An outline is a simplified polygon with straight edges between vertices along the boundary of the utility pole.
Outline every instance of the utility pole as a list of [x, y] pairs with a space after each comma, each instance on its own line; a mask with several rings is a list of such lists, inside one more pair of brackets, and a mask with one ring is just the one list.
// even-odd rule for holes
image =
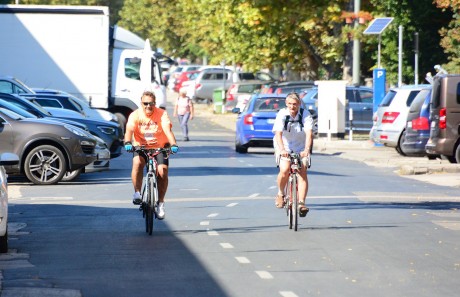
[[[355, 34], [353, 41], [353, 67], [352, 71], [353, 75], [352, 77], [352, 81], [354, 85], [359, 85], [360, 83], [360, 42], [357, 38], [355, 33], [354, 36]], [[361, 0], [354, 0], [354, 10], [355, 16], [357, 16], [360, 9]], [[354, 22], [354, 27], [357, 31], [359, 24], [359, 22], [357, 17], [355, 17]]]

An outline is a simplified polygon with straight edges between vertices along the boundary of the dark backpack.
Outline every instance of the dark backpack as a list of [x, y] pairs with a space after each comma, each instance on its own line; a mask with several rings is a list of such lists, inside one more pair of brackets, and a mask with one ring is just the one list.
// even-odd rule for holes
[[300, 125], [302, 131], [303, 129], [303, 115], [304, 109], [302, 108], [300, 108], [300, 113], [299, 120], [293, 120], [295, 121], [290, 120], [290, 115], [286, 115], [284, 125], [284, 130], [287, 130], [287, 126], [289, 122], [292, 123], [298, 122]]

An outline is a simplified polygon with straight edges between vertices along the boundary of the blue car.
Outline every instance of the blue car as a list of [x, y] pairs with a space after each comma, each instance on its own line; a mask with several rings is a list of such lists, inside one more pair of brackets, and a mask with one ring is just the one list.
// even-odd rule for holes
[[286, 94], [263, 94], [253, 97], [246, 105], [243, 111], [241, 113], [238, 107], [232, 111], [239, 114], [236, 123], [236, 129], [235, 150], [239, 153], [247, 153], [249, 147], [273, 147], [273, 139], [274, 135], [272, 130], [276, 117], [278, 111], [286, 106], [285, 102]]
[[429, 117], [430, 115], [430, 102], [432, 90], [431, 86], [420, 91], [411, 104], [407, 118], [406, 128], [404, 134], [401, 148], [403, 153], [406, 155], [417, 156], [426, 156], [430, 159], [434, 159], [438, 157], [437, 155], [426, 154], [425, 147], [430, 136], [430, 132], [431, 122]]

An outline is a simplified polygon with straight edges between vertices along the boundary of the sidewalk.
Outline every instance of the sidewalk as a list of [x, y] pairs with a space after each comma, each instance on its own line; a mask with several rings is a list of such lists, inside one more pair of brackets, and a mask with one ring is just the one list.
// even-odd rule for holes
[[[425, 157], [405, 157], [398, 154], [394, 148], [376, 145], [371, 141], [366, 139], [366, 135], [356, 135], [353, 141], [345, 140], [329, 140], [326, 138], [319, 138], [315, 139], [313, 152], [317, 154], [323, 154], [334, 155], [346, 159], [363, 162], [369, 166], [393, 168], [401, 176], [435, 184], [445, 186], [456, 187], [460, 188], [460, 164], [452, 164], [445, 160], [429, 160]], [[227, 113], [223, 114], [215, 114], [211, 106], [204, 104], [195, 104], [196, 117], [204, 117], [221, 126], [232, 131], [235, 131], [236, 114]]]

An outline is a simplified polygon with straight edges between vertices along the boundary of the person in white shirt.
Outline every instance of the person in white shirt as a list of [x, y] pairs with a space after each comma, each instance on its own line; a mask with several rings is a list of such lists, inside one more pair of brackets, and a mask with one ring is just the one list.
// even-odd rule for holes
[[301, 101], [297, 93], [292, 93], [286, 96], [286, 108], [279, 110], [272, 130], [275, 135], [273, 139], [275, 151], [276, 160], [280, 171], [277, 178], [278, 192], [275, 203], [278, 208], [284, 208], [284, 192], [289, 178], [290, 166], [290, 161], [289, 154], [292, 152], [299, 153], [302, 160], [302, 165], [300, 169], [300, 177], [298, 182], [299, 200], [299, 215], [303, 217], [307, 214], [308, 208], [304, 205], [308, 190], [308, 185], [307, 170], [309, 163], [313, 138], [313, 120], [308, 110], [301, 109]]

